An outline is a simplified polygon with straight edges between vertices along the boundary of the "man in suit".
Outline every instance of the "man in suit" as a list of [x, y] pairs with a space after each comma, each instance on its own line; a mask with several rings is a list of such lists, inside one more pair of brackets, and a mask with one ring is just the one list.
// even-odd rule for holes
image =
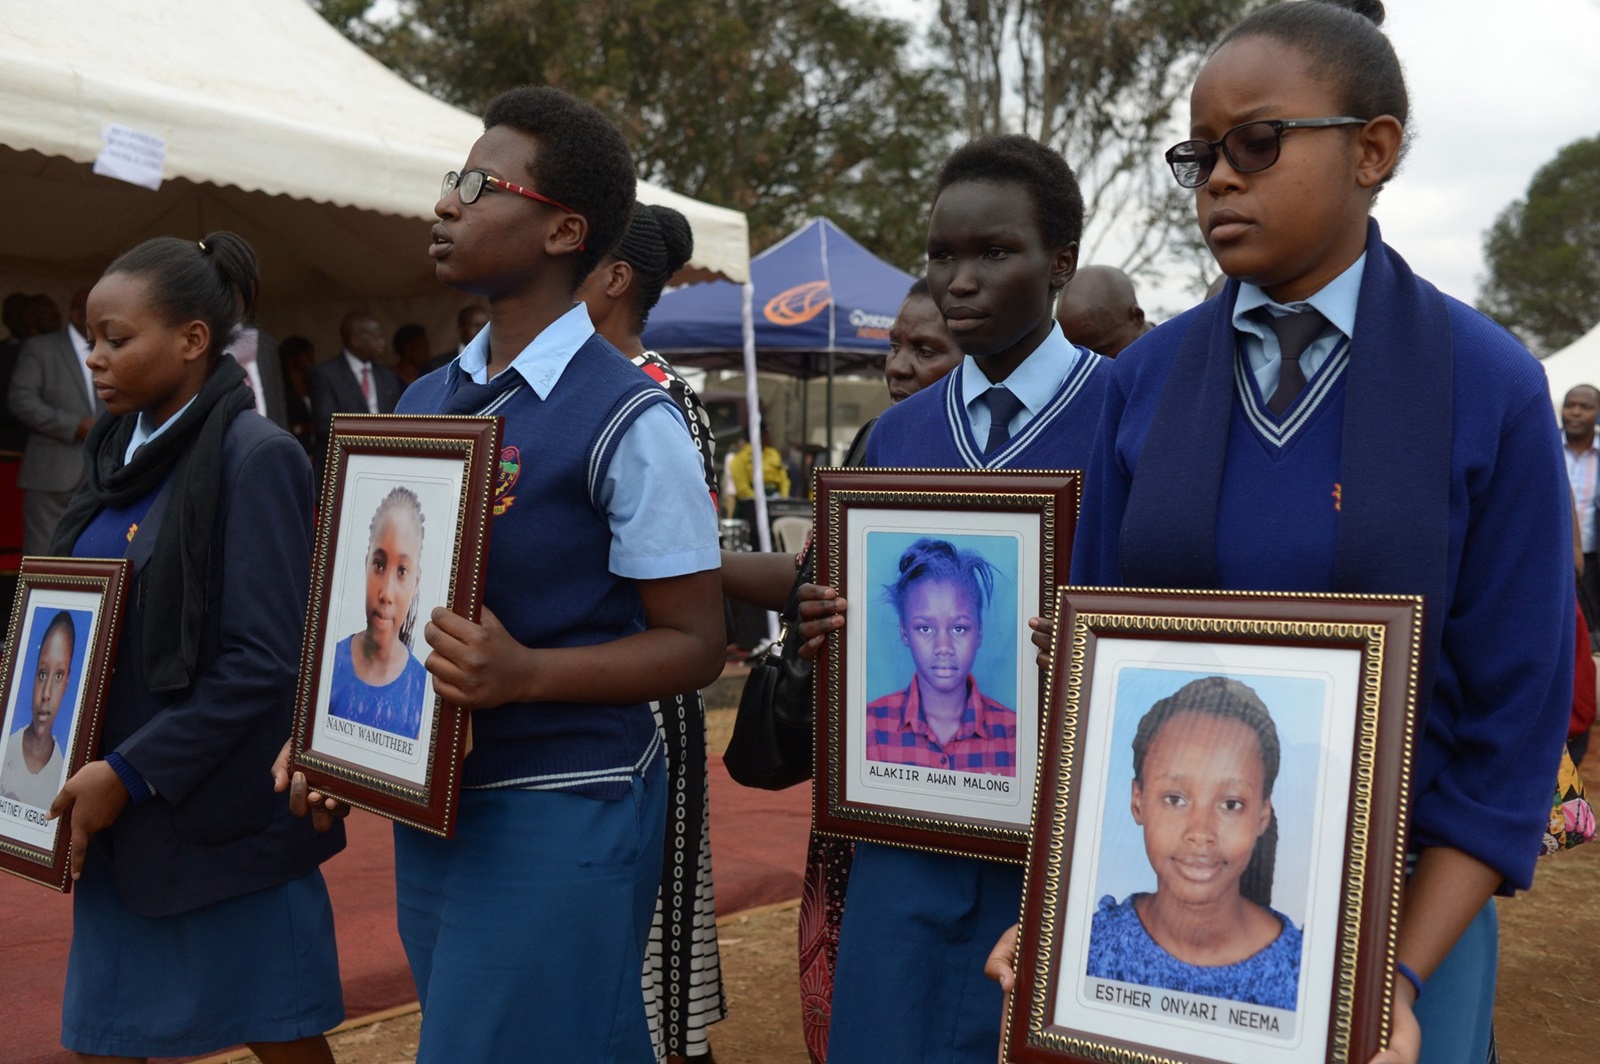
[[1564, 452], [1577, 520], [1577, 531], [1581, 541], [1582, 565], [1580, 580], [1580, 599], [1593, 642], [1600, 624], [1600, 555], [1600, 537], [1597, 533], [1597, 508], [1600, 500], [1600, 445], [1596, 438], [1597, 419], [1600, 415], [1600, 390], [1589, 384], [1580, 384], [1569, 389], [1564, 398], [1560, 416], [1565, 445]]
[[[0, 398], [7, 394], [23, 342], [37, 334], [29, 308], [29, 296], [21, 292], [15, 292], [5, 297], [0, 317], [9, 334], [5, 340], [0, 342]], [[19, 457], [26, 444], [27, 429], [4, 409], [0, 407], [0, 451], [13, 452]]]
[[440, 353], [426, 363], [423, 372], [431, 372], [446, 365], [460, 354], [477, 333], [488, 324], [489, 316], [485, 308], [477, 304], [468, 304], [459, 311], [457, 317], [458, 343], [454, 349]]
[[343, 347], [341, 354], [314, 367], [310, 374], [310, 394], [315, 432], [315, 459], [320, 476], [327, 447], [331, 416], [335, 413], [391, 413], [403, 389], [398, 377], [387, 367], [376, 362], [388, 347], [383, 327], [372, 314], [353, 311], [342, 320], [340, 330]]
[[29, 431], [17, 483], [24, 491], [24, 552], [30, 554], [46, 554], [56, 524], [83, 476], [82, 442], [104, 407], [94, 393], [86, 361], [89, 353], [86, 324], [87, 289], [80, 289], [72, 295], [66, 329], [30, 337], [22, 346], [8, 392], [8, 409]]
[[237, 361], [246, 372], [247, 381], [254, 395], [257, 413], [283, 428], [289, 429], [286, 401], [284, 376], [277, 341], [271, 333], [253, 326], [246, 326], [239, 331], [225, 351]]

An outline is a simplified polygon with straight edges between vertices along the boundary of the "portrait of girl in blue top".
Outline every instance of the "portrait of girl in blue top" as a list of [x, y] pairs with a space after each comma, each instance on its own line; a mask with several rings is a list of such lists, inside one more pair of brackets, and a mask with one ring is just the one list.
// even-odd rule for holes
[[996, 567], [975, 550], [959, 549], [948, 540], [925, 537], [916, 540], [899, 558], [897, 579], [885, 586], [884, 597], [895, 608], [902, 643], [909, 650], [916, 671], [906, 687], [871, 701], [866, 708], [867, 755], [868, 760], [1013, 776], [1016, 771], [1016, 711], [980, 692], [973, 674], [973, 665], [983, 641], [983, 612], [993, 593]]
[[1270, 907], [1278, 835], [1271, 794], [1280, 764], [1279, 734], [1267, 709], [1254, 690], [1237, 680], [1213, 676], [1194, 680], [1152, 706], [1140, 720], [1132, 745], [1134, 773], [1130, 802], [1131, 818], [1143, 829], [1144, 849], [1157, 882], [1154, 893], [1136, 893], [1118, 903], [1108, 895], [1093, 916], [1087, 967], [1088, 976], [1290, 1010], [1296, 1007], [1302, 936], [1290, 920]]
[[423, 543], [424, 515], [416, 493], [399, 485], [388, 492], [372, 516], [363, 568], [365, 628], [338, 643], [335, 651], [328, 711], [331, 715], [413, 739], [419, 735], [427, 672], [411, 650], [418, 612], [419, 566]]

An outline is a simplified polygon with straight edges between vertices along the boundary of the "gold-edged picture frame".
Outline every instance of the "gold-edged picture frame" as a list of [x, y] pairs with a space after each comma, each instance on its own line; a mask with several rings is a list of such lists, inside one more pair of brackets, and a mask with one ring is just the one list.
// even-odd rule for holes
[[63, 893], [70, 892], [71, 813], [50, 821], [45, 814], [67, 778], [98, 754], [106, 701], [119, 639], [130, 566], [125, 559], [23, 558], [0, 665], [0, 724], [0, 869]]
[[[1050, 728], [1028, 861], [1014, 990], [1005, 1019], [1004, 1060], [1016, 1064], [1215, 1064], [1243, 1060], [1268, 1064], [1364, 1064], [1389, 1038], [1404, 864], [1423, 603], [1416, 597], [1063, 588], [1059, 592], [1050, 673]], [[1195, 914], [1210, 915], [1208, 934], [1196, 934]]]
[[1025, 858], [1034, 786], [1044, 739], [1044, 672], [1038, 667], [1027, 619], [1049, 613], [1056, 584], [1066, 579], [1081, 491], [1082, 475], [1075, 471], [904, 470], [850, 468], [820, 470], [816, 478], [818, 581], [839, 591], [848, 602], [844, 629], [831, 633], [817, 661], [814, 825], [822, 834], [1016, 863]]
[[326, 459], [291, 748], [292, 767], [304, 772], [311, 789], [440, 836], [453, 835], [462, 761], [470, 744], [468, 715], [436, 694], [424, 664], [429, 651], [422, 634], [432, 610], [441, 606], [475, 622], [479, 615], [500, 454], [501, 420], [493, 417], [337, 414], [333, 419]]

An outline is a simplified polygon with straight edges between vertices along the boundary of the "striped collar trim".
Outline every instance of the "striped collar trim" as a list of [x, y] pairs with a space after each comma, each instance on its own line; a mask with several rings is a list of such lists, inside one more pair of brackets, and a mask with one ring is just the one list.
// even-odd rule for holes
[[493, 399], [483, 408], [477, 412], [477, 416], [486, 416], [494, 414], [527, 385], [519, 381], [495, 395]]
[[[1095, 356], [1080, 355], [1076, 365], [1044, 408], [1000, 450], [986, 459], [981, 448], [975, 440], [961, 400], [963, 392], [960, 380], [952, 373], [946, 391], [946, 413], [959, 455], [967, 467], [977, 469], [997, 469], [1005, 467], [1018, 458], [1070, 405], [1093, 374], [1099, 370], [1105, 360]], [[961, 365], [956, 373], [963, 373], [967, 367]]]
[[625, 783], [644, 773], [664, 747], [660, 729], [657, 728], [641, 757], [632, 765], [623, 765], [577, 772], [552, 773], [523, 777], [463, 788], [475, 790], [503, 789], [538, 790], [572, 790], [608, 783]]
[[608, 452], [614, 440], [630, 425], [633, 414], [647, 404], [666, 400], [666, 392], [657, 386], [648, 390], [640, 391], [627, 399], [601, 431], [589, 456], [587, 475], [587, 485], [591, 499], [596, 498], [596, 490], [601, 474], [604, 457]]
[[1268, 443], [1280, 450], [1287, 446], [1312, 418], [1343, 375], [1348, 365], [1348, 339], [1343, 337], [1304, 391], [1298, 396], [1281, 422], [1267, 409], [1242, 352], [1236, 351], [1234, 362], [1236, 390], [1249, 423]]

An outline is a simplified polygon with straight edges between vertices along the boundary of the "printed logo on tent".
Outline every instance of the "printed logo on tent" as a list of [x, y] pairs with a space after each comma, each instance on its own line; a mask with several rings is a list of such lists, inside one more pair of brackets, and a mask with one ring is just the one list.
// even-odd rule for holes
[[824, 311], [832, 303], [827, 281], [815, 281], [793, 287], [773, 297], [764, 307], [763, 314], [769, 322], [781, 326], [795, 326], [811, 321]]

